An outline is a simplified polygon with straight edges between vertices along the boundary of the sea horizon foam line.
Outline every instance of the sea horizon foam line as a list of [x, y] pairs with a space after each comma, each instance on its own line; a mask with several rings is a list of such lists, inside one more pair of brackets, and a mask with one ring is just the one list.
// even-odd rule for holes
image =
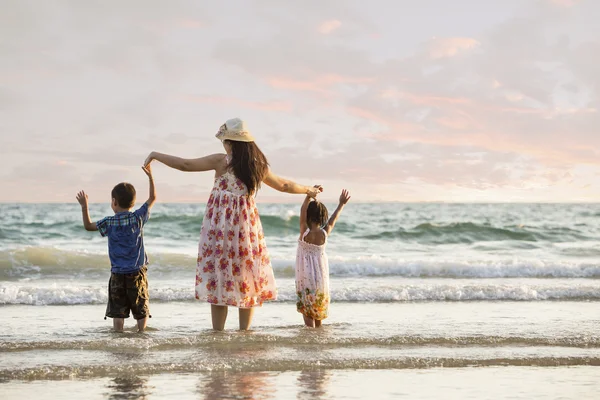
[[[565, 283], [558, 285], [526, 285], [521, 283], [509, 284], [430, 284], [425, 282], [420, 284], [400, 285], [396, 287], [382, 286], [366, 287], [353, 285], [330, 290], [332, 302], [388, 303], [403, 302], [424, 302], [499, 301], [562, 301], [600, 300], [600, 284], [580, 285], [576, 286]], [[0, 288], [0, 305], [66, 305], [105, 304], [107, 300], [106, 284], [75, 286], [71, 284], [56, 284], [44, 287], [1, 283]], [[195, 301], [193, 285], [187, 287], [150, 287], [150, 298], [152, 302], [186, 302]], [[296, 303], [295, 288], [279, 288], [277, 302]]]
[[[428, 277], [447, 278], [515, 278], [520, 277], [543, 278], [600, 278], [600, 264], [587, 261], [582, 262], [508, 258], [499, 260], [437, 260], [433, 259], [417, 260], [386, 260], [367, 258], [354, 258], [344, 259], [339, 257], [330, 257], [330, 275], [342, 277], [349, 276], [394, 276], [422, 278]], [[106, 254], [102, 254], [58, 249], [49, 247], [30, 247], [13, 250], [0, 251], [0, 281], [25, 278], [62, 277], [74, 276], [96, 278], [105, 277], [110, 268], [109, 260]], [[174, 253], [150, 253], [149, 273], [184, 276], [188, 274], [194, 278], [196, 264], [196, 256]], [[273, 258], [272, 262], [275, 274], [280, 277], [294, 277], [294, 260]]]

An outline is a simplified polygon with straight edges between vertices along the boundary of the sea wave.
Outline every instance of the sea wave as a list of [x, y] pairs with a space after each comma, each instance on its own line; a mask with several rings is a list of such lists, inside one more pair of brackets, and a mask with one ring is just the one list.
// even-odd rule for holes
[[423, 223], [411, 228], [400, 228], [396, 230], [373, 233], [361, 236], [365, 239], [374, 240], [389, 240], [400, 239], [406, 241], [417, 241], [432, 244], [468, 244], [480, 242], [501, 241], [534, 242], [542, 241], [559, 242], [591, 239], [578, 230], [565, 227], [552, 227], [542, 228], [526, 227], [517, 225], [500, 227], [489, 224], [469, 222], [455, 222], [445, 224]]
[[[554, 284], [524, 284], [520, 282], [512, 284], [489, 284], [485, 283], [467, 284], [463, 283], [443, 284], [434, 284], [424, 283], [389, 286], [374, 285], [364, 286], [357, 284], [341, 285], [330, 290], [332, 302], [390, 303], [426, 301], [431, 302], [498, 301], [561, 301], [600, 300], [600, 283], [594, 285]], [[102, 304], [107, 301], [106, 283], [89, 285], [68, 283], [54, 284], [47, 286], [38, 286], [0, 283], [0, 304], [7, 305], [13, 304], [30, 305], [59, 305]], [[179, 302], [194, 301], [194, 292], [191, 282], [189, 287], [175, 286], [163, 286], [159, 287], [155, 284], [150, 286], [150, 297], [153, 302]], [[295, 303], [296, 299], [295, 289], [290, 286], [279, 289], [277, 301]]]
[[[491, 241], [536, 243], [541, 242], [568, 242], [598, 240], [600, 232], [596, 229], [595, 216], [591, 211], [584, 215], [577, 215], [584, 223], [573, 224], [573, 220], [555, 221], [545, 219], [540, 210], [533, 211], [525, 207], [517, 220], [503, 218], [506, 210], [489, 210], [489, 215], [472, 215], [467, 211], [473, 206], [463, 205], [463, 211], [448, 215], [440, 209], [428, 209], [426, 204], [414, 209], [388, 204], [386, 211], [375, 205], [358, 207], [357, 215], [346, 215], [337, 225], [336, 230], [353, 239], [360, 240], [399, 240], [431, 244], [466, 244]], [[50, 206], [31, 206], [36, 218], [23, 218], [22, 214], [6, 217], [0, 216], [0, 238], [5, 238], [18, 243], [25, 240], [63, 238], [85, 234], [75, 208], [54, 209]], [[172, 205], [155, 209], [146, 228], [146, 236], [177, 240], [181, 238], [197, 239], [203, 219], [203, 207]], [[261, 222], [267, 236], [295, 235], [299, 227], [298, 206], [290, 209], [279, 207], [266, 206], [261, 212]], [[359, 223], [364, 219], [372, 222], [368, 224]], [[43, 207], [48, 207], [48, 213], [42, 212]]]
[[[351, 255], [347, 258], [336, 256], [330, 258], [330, 276], [335, 277], [362, 276], [366, 277], [393, 276], [412, 278], [566, 278], [600, 278], [600, 263], [585, 261], [553, 261], [534, 259], [519, 259], [514, 257], [497, 260], [453, 260], [446, 258], [442, 260], [431, 259], [409, 260], [385, 260], [366, 257], [354, 258]], [[0, 251], [0, 281], [28, 279], [63, 278], [97, 279], [106, 277], [110, 267], [107, 254], [65, 250], [49, 247], [26, 247], [20, 249]], [[174, 253], [155, 253], [149, 252], [150, 266], [148, 271], [156, 277], [179, 277], [184, 278], [195, 274], [196, 256]], [[272, 259], [273, 267], [277, 277], [294, 277], [294, 260]]]
[[579, 366], [600, 366], [600, 358], [593, 356], [585, 357], [581, 356], [561, 357], [503, 357], [474, 359], [470, 358], [438, 357], [420, 357], [325, 359], [316, 360], [280, 359], [240, 358], [233, 360], [225, 360], [218, 357], [216, 361], [209, 358], [205, 360], [182, 362], [122, 364], [115, 363], [96, 365], [56, 365], [27, 368], [13, 368], [0, 370], [0, 380], [59, 380], [63, 379], [147, 375], [166, 373], [190, 373], [228, 371], [237, 372], [272, 371], [308, 371], [313, 370], [404, 369], [484, 367], [497, 366], [534, 366], [538, 367]]
[[94, 351], [111, 350], [131, 351], [150, 350], [160, 351], [223, 347], [230, 349], [267, 345], [273, 347], [288, 347], [317, 346], [322, 349], [369, 347], [401, 348], [406, 347], [514, 347], [518, 346], [541, 347], [600, 348], [600, 337], [592, 336], [538, 337], [504, 336], [444, 336], [398, 335], [387, 337], [354, 337], [334, 335], [319, 335], [316, 343], [314, 335], [302, 335], [288, 336], [273, 334], [234, 335], [216, 335], [211, 333], [180, 337], [158, 338], [149, 336], [139, 337], [123, 337], [116, 340], [112, 337], [92, 339], [52, 341], [0, 341], [0, 352], [13, 352], [51, 350], [77, 350]]
[[[15, 221], [0, 229], [0, 238], [7, 238], [17, 242], [27, 239], [52, 239], [74, 237], [80, 236], [84, 232], [80, 221], [71, 218], [67, 220], [56, 221], [52, 220], [40, 221]], [[198, 238], [203, 219], [203, 214], [160, 214], [152, 215], [144, 233], [149, 237], [157, 237], [174, 240], [184, 237], [194, 239]], [[261, 215], [261, 222], [266, 235], [296, 234], [299, 226], [299, 217], [293, 215], [285, 217], [274, 215]]]

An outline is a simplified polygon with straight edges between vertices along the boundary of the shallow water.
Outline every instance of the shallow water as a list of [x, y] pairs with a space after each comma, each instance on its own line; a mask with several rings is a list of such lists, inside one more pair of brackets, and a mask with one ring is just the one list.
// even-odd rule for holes
[[[80, 228], [79, 211], [74, 205], [0, 205], [0, 399], [40, 397], [48, 398], [240, 398], [324, 398], [597, 399], [600, 351], [600, 205], [434, 205], [379, 204], [350, 206], [330, 243], [332, 307], [322, 330], [305, 329], [295, 308], [293, 269], [298, 206], [260, 205], [279, 290], [279, 300], [256, 311], [252, 332], [237, 332], [237, 310], [231, 309], [225, 333], [210, 331], [210, 307], [193, 299], [196, 243], [203, 207], [190, 205], [158, 205], [145, 232], [151, 262], [149, 273], [152, 318], [147, 333], [137, 334], [130, 319], [125, 334], [112, 333], [109, 321], [103, 320], [109, 271], [105, 240]], [[102, 217], [108, 207], [94, 204], [92, 213]]]
[[26, 382], [18, 381], [0, 385], [0, 392], [5, 400], [39, 397], [40, 393], [44, 393], [44, 398], [129, 399], [133, 398], [154, 399], [167, 398], [190, 399], [338, 399], [394, 398], [417, 399], [521, 399], [542, 400], [565, 399], [596, 400], [599, 390], [597, 367], [567, 367], [551, 368], [529, 367], [490, 367], [483, 369], [466, 368], [462, 369], [435, 368], [424, 370], [323, 370], [242, 373], [225, 371], [114, 377], [75, 380]]
[[[453, 303], [426, 302], [428, 303], [337, 304], [332, 307], [332, 315], [321, 330], [303, 328], [300, 316], [287, 304], [272, 304], [257, 310], [253, 332], [236, 331], [237, 316], [232, 312], [225, 332], [213, 332], [209, 327], [209, 306], [199, 303], [161, 303], [152, 305], [148, 332], [139, 335], [131, 330], [121, 335], [111, 332], [108, 321], [102, 320], [103, 305], [29, 307], [25, 306], [9, 306], [2, 309], [5, 323], [0, 330], [1, 345], [0, 380], [53, 380], [110, 376], [226, 371], [237, 372], [372, 369], [415, 369], [441, 367], [538, 366], [600, 366], [600, 325], [597, 302], [487, 302]], [[32, 320], [37, 328], [31, 329]]]

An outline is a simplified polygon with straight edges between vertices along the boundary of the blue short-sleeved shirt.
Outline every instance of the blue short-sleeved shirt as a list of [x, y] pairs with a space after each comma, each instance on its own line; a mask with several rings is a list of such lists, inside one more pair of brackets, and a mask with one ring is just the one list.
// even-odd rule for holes
[[133, 212], [121, 212], [98, 221], [96, 225], [101, 235], [108, 237], [108, 243], [109, 257], [111, 264], [111, 272], [121, 274], [127, 274], [136, 272], [148, 262], [143, 240], [143, 227], [149, 218], [149, 211], [148, 206], [145, 202], [140, 208]]

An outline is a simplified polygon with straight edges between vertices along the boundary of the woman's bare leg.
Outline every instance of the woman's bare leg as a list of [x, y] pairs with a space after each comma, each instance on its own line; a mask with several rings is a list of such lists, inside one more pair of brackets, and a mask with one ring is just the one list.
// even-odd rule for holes
[[308, 317], [304, 315], [303, 314], [304, 321], [306, 326], [309, 327], [314, 328], [315, 326], [315, 320], [312, 318]]
[[322, 323], [322, 321], [320, 320], [315, 320], [315, 328], [317, 328], [321, 327]]
[[223, 331], [225, 326], [226, 321], [228, 312], [228, 306], [211, 305], [211, 313], [213, 329], [219, 331]]
[[249, 330], [252, 320], [254, 312], [254, 308], [239, 308], [239, 329], [242, 330]]

